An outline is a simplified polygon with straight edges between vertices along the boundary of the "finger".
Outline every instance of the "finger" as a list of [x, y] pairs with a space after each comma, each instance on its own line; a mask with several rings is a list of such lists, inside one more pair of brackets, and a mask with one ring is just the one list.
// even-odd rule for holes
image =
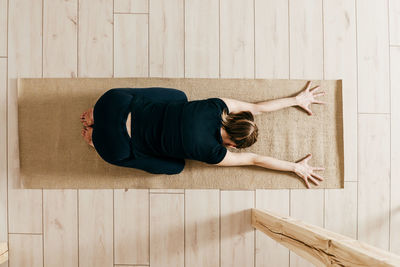
[[306, 107], [304, 107], [304, 108], [309, 115], [311, 116], [312, 114], [312, 112], [310, 108]]
[[321, 181], [323, 181], [324, 180], [322, 176], [319, 175], [312, 172], [311, 175]]
[[319, 184], [319, 183], [316, 179], [311, 176], [307, 177], [310, 178], [308, 179], [312, 181], [311, 182], [318, 186]]
[[312, 188], [311, 187], [309, 183], [307, 178], [304, 179], [304, 180], [308, 189]]
[[324, 101], [320, 101], [316, 100], [312, 102], [315, 104], [326, 104], [328, 103]]
[[312, 154], [308, 154], [306, 158], [305, 157], [304, 161], [307, 162], [312, 158]]
[[313, 171], [322, 171], [326, 169], [322, 167], [321, 167], [315, 167], [314, 166]]
[[306, 87], [306, 91], [309, 91], [311, 87], [312, 82], [310, 81], [309, 80]]
[[314, 93], [313, 96], [316, 97], [325, 95], [325, 92], [317, 92], [319, 93]]
[[319, 90], [320, 88], [320, 86], [317, 86], [313, 88], [309, 91], [311, 92], [315, 92]]

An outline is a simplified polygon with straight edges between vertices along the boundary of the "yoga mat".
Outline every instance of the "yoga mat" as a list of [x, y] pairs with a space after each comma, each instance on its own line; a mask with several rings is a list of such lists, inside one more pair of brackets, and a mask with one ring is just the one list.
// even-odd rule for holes
[[[219, 167], [187, 159], [184, 171], [177, 175], [153, 175], [140, 170], [110, 165], [102, 160], [93, 148], [88, 146], [80, 135], [82, 126], [79, 119], [81, 113], [94, 105], [98, 98], [108, 89], [128, 87], [133, 88], [158, 87], [176, 88], [185, 92], [190, 100], [218, 97], [232, 98], [245, 101], [255, 102], [293, 95], [305, 88], [306, 80], [223, 79], [193, 78], [55, 78], [37, 79], [26, 78], [18, 80], [18, 111], [20, 166], [20, 175], [24, 188], [185, 188], [249, 189], [268, 188], [305, 188], [303, 182], [293, 173], [268, 170], [257, 166], [235, 167]], [[256, 144], [245, 150], [289, 161], [295, 161], [312, 152], [313, 156], [309, 163], [313, 166], [323, 166], [327, 169], [320, 174], [326, 179], [318, 188], [342, 188], [344, 179], [342, 104], [342, 80], [331, 81], [313, 81], [313, 85], [320, 85], [327, 94], [320, 99], [328, 102], [327, 106], [312, 104], [313, 116], [308, 116], [302, 109], [293, 107], [256, 116], [256, 122], [259, 127], [259, 138]]]

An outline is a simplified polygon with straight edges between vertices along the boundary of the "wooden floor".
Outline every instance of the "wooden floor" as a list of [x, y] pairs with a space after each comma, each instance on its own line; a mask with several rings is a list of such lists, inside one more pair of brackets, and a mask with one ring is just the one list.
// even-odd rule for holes
[[[254, 207], [269, 209], [330, 229], [400, 254], [400, 84], [400, 0], [113, 0], [0, 0], [0, 241], [8, 240], [10, 256], [8, 266], [152, 266], [189, 266], [310, 266], [305, 261], [251, 228], [249, 208]], [[16, 77], [140, 77], [186, 77], [332, 79], [343, 78], [344, 82], [346, 178], [344, 190], [263, 190], [247, 191], [191, 190], [22, 190], [17, 179], [18, 165], [16, 106]]]

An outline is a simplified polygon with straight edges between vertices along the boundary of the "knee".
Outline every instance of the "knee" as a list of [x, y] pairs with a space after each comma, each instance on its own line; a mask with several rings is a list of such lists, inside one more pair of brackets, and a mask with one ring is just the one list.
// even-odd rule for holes
[[178, 100], [181, 100], [188, 101], [186, 94], [184, 92], [177, 90], [176, 95]]
[[182, 172], [184, 168], [184, 165], [178, 167], [177, 168], [171, 169], [165, 172], [165, 174], [170, 175], [174, 175], [178, 174]]
[[154, 169], [154, 167], [150, 168], [140, 168], [150, 173], [155, 174], [159, 174], [174, 175], [178, 174], [182, 172], [184, 168], [184, 165], [180, 166], [176, 166], [164, 168], [160, 168]]

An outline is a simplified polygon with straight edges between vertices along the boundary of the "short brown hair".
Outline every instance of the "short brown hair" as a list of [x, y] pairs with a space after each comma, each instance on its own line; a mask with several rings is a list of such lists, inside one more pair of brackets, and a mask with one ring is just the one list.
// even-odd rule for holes
[[228, 114], [225, 108], [222, 114], [222, 125], [225, 130], [230, 137], [233, 142], [235, 143], [237, 148], [244, 148], [249, 147], [254, 144], [257, 140], [258, 136], [258, 128], [254, 121], [254, 115], [249, 111], [243, 111], [235, 113], [232, 112]]

